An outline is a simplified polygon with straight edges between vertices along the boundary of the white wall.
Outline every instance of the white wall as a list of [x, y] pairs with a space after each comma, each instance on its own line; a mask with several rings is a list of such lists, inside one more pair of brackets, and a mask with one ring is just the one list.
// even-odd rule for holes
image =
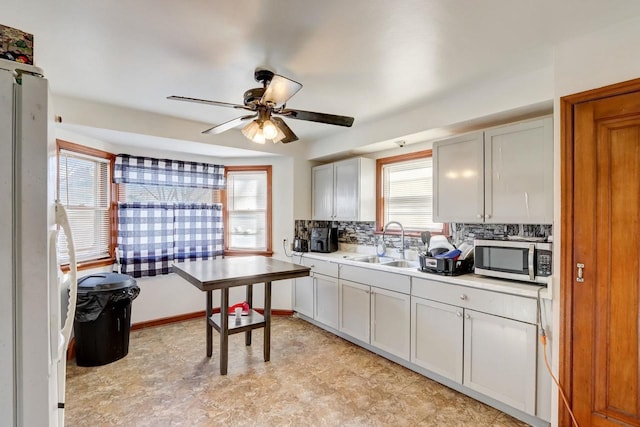
[[[555, 48], [554, 84], [554, 106], [555, 142], [554, 153], [555, 215], [554, 233], [556, 237], [554, 251], [558, 255], [554, 257], [553, 316], [553, 331], [560, 331], [560, 289], [564, 284], [559, 281], [561, 246], [566, 243], [560, 241], [561, 227], [561, 216], [560, 201], [561, 197], [560, 178], [560, 97], [640, 77], [640, 56], [635, 53], [640, 42], [640, 17], [624, 22], [584, 36], [566, 41]], [[559, 363], [559, 345], [553, 345], [553, 367], [557, 374]], [[558, 401], [555, 387], [552, 401], [554, 418], [553, 425], [557, 425]], [[555, 337], [551, 336], [551, 343], [556, 342]]]

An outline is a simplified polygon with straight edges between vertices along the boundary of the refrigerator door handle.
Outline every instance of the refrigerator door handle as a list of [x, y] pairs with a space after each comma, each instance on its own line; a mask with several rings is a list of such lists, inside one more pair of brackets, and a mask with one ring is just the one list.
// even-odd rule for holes
[[70, 261], [69, 280], [69, 302], [66, 319], [61, 331], [65, 341], [63, 345], [65, 350], [67, 346], [70, 337], [74, 319], [77, 299], [77, 264], [74, 240], [66, 211], [62, 204], [56, 201], [55, 207], [56, 215], [56, 223], [61, 226], [65, 233], [67, 240]]
[[59, 201], [55, 201], [55, 215], [56, 223], [61, 226], [65, 233], [67, 240], [70, 263], [69, 280], [69, 303], [65, 322], [60, 333], [61, 347], [57, 365], [58, 383], [58, 409], [58, 426], [64, 426], [64, 413], [65, 399], [66, 377], [66, 350], [68, 346], [75, 315], [77, 296], [77, 264], [75, 248], [73, 237], [67, 214], [63, 205]]

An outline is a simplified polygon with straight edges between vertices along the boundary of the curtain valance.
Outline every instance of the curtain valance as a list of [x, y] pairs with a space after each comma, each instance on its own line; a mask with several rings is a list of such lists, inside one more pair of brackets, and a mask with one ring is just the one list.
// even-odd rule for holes
[[224, 166], [204, 163], [181, 161], [133, 156], [125, 154], [117, 154], [115, 161], [113, 183], [126, 183], [152, 185], [174, 186], [219, 189], [224, 189], [226, 185], [224, 175]]

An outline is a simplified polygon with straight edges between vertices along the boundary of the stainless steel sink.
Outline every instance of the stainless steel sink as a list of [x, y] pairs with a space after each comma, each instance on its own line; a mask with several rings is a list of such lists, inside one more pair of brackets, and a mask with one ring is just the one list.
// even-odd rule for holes
[[389, 257], [380, 257], [375, 255], [372, 255], [368, 256], [363, 256], [355, 257], [351, 258], [351, 260], [359, 262], [370, 263], [384, 263], [388, 262], [393, 261], [393, 258]]
[[380, 265], [382, 265], [391, 267], [404, 268], [410, 268], [419, 267], [419, 262], [415, 261], [399, 260], [395, 260], [393, 261], [385, 262]]

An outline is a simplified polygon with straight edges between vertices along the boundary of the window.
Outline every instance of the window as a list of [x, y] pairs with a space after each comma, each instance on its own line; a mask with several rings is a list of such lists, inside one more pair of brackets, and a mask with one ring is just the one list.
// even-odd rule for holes
[[384, 224], [390, 221], [399, 221], [407, 231], [412, 232], [429, 231], [440, 234], [444, 231], [443, 224], [433, 222], [432, 217], [433, 207], [432, 164], [431, 149], [410, 154], [379, 159], [377, 161], [377, 183], [378, 187], [377, 208], [377, 230], [382, 231]]
[[226, 183], [227, 181], [225, 212], [225, 231], [226, 253], [272, 254], [271, 237], [271, 166], [226, 166]]
[[138, 277], [168, 274], [174, 261], [206, 259], [224, 254], [222, 205], [214, 202], [214, 194], [224, 188], [224, 167], [220, 165], [132, 156], [118, 153], [115, 160], [115, 180], [118, 184], [120, 202], [118, 206], [118, 253], [121, 272]]
[[[92, 149], [68, 142], [58, 140], [58, 194], [57, 199], [65, 206], [74, 238], [77, 261], [83, 267], [89, 267], [112, 264], [114, 259], [114, 241], [111, 230], [115, 210], [113, 201], [115, 196], [112, 191], [111, 178], [113, 155], [99, 150]], [[62, 233], [59, 242], [59, 252], [62, 264], [69, 262], [66, 236]]]

